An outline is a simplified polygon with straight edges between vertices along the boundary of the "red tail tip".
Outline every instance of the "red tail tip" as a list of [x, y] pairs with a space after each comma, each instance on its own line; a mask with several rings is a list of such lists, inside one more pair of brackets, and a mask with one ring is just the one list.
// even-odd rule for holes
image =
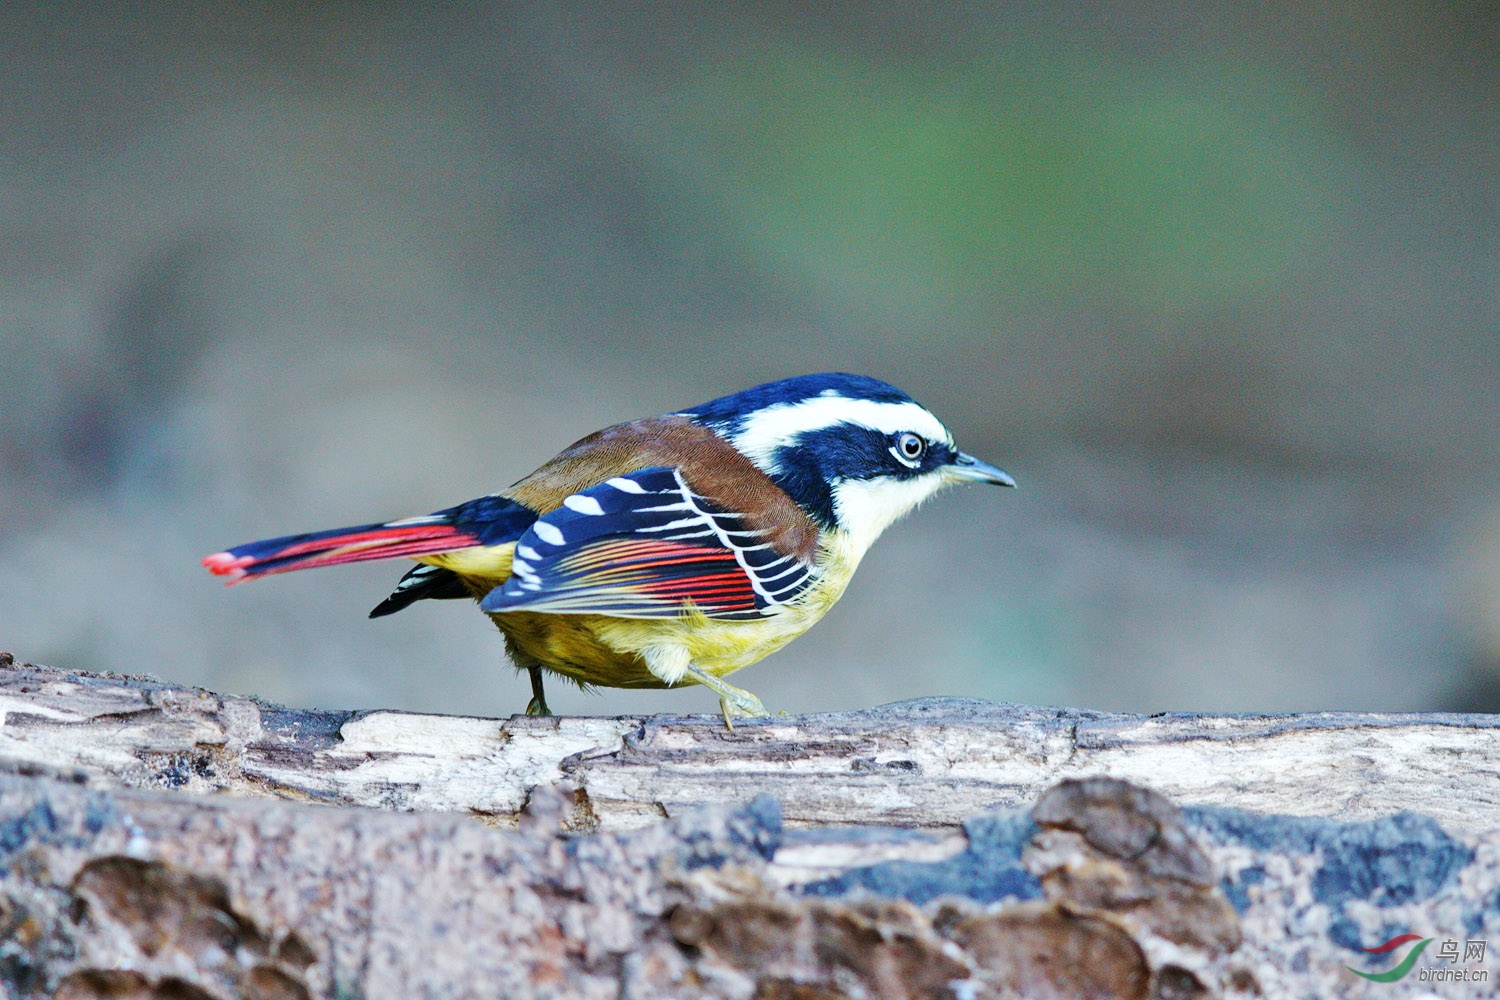
[[233, 583], [245, 577], [247, 573], [245, 568], [255, 561], [251, 556], [234, 556], [231, 552], [221, 551], [210, 555], [203, 558], [202, 563], [213, 575], [227, 576], [231, 578], [227, 583]]

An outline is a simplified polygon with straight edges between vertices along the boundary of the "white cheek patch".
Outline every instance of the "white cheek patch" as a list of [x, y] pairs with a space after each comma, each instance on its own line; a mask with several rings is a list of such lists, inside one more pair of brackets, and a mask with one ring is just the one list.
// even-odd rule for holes
[[794, 403], [777, 404], [751, 414], [730, 440], [736, 448], [765, 472], [774, 475], [780, 472], [775, 460], [776, 451], [795, 442], [800, 435], [845, 423], [864, 426], [886, 434], [914, 431], [931, 441], [952, 444], [951, 434], [937, 418], [915, 402], [885, 402], [826, 395], [821, 395]]
[[856, 558], [860, 557], [893, 522], [916, 507], [946, 484], [940, 471], [909, 479], [883, 477], [871, 480], [841, 480], [834, 484], [832, 492], [833, 504], [839, 527], [847, 534]]

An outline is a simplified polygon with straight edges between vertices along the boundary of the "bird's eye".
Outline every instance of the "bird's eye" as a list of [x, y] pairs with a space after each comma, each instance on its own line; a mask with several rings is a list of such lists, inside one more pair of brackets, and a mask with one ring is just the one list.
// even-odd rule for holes
[[909, 463], [915, 463], [922, 457], [927, 447], [927, 442], [921, 436], [911, 432], [906, 432], [899, 435], [896, 442], [899, 457]]

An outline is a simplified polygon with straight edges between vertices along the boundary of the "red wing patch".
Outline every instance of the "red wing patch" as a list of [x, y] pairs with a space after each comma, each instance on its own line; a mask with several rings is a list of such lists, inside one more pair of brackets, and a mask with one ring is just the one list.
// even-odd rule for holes
[[749, 528], [740, 514], [722, 509], [693, 492], [675, 469], [656, 467], [614, 479], [565, 500], [563, 506], [542, 516], [517, 542], [510, 580], [487, 595], [480, 605], [488, 612], [523, 610], [556, 613], [591, 613], [640, 618], [675, 617], [690, 605], [713, 619], [754, 619], [767, 616], [806, 587], [812, 568], [792, 555], [779, 553], [765, 538], [766, 531]]
[[676, 542], [628, 538], [615, 538], [592, 543], [557, 562], [558, 576], [566, 578], [575, 598], [588, 591], [596, 598], [607, 595], [615, 613], [644, 599], [653, 606], [663, 602], [678, 605], [690, 601], [706, 613], [755, 612], [755, 595], [749, 579], [731, 551]]

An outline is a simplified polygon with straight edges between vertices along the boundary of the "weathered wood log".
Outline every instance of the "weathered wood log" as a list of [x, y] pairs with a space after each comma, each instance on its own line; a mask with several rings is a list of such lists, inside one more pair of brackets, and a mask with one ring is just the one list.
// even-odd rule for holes
[[100, 786], [215, 791], [400, 810], [469, 812], [512, 826], [532, 787], [565, 783], [579, 791], [579, 829], [624, 829], [705, 805], [736, 804], [761, 791], [777, 798], [788, 824], [849, 824], [948, 829], [987, 809], [1028, 807], [1044, 789], [1067, 777], [1107, 774], [1147, 784], [1183, 804], [1227, 806], [1270, 813], [1363, 820], [1409, 811], [1431, 816], [1455, 831], [1500, 829], [1500, 716], [1436, 714], [1131, 715], [1026, 707], [955, 698], [930, 698], [868, 710], [740, 722], [728, 732], [719, 716], [581, 717], [487, 719], [394, 712], [301, 711], [139, 677], [74, 673], [14, 664], [0, 674], [0, 756], [13, 768], [84, 777]]
[[1408, 931], [1456, 943], [1463, 961], [1442, 965], [1437, 942], [1403, 987], [1474, 997], [1475, 986], [1419, 979], [1442, 968], [1488, 973], [1469, 945], [1500, 933], [1500, 727], [1494, 717], [1345, 715], [1145, 718], [935, 698], [863, 712], [742, 722], [730, 733], [713, 718], [470, 719], [402, 713], [302, 712], [143, 678], [66, 672], [0, 660], [0, 983], [11, 996], [1005, 996], [1358, 996], [1366, 982], [1345, 966], [1378, 973], [1396, 962], [1361, 950]]

